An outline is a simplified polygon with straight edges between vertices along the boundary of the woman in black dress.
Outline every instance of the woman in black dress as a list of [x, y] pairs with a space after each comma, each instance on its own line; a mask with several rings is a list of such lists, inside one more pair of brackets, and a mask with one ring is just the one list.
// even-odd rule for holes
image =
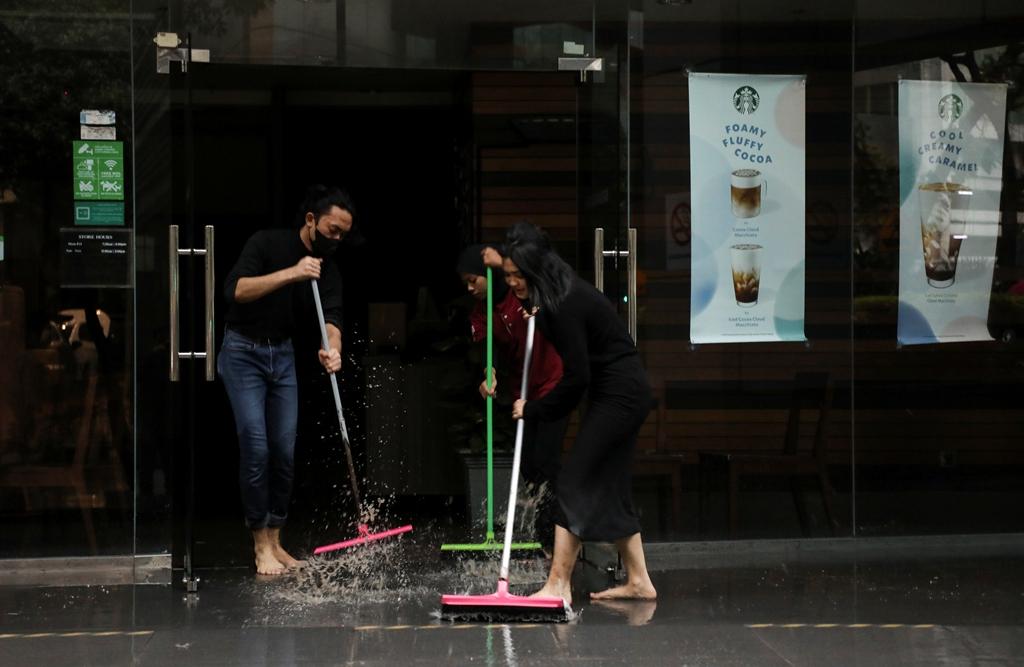
[[548, 580], [538, 595], [562, 597], [571, 603], [571, 575], [582, 541], [616, 542], [628, 578], [625, 584], [590, 596], [594, 599], [655, 599], [657, 594], [647, 572], [638, 519], [631, 500], [631, 464], [639, 430], [651, 408], [651, 391], [634, 342], [607, 298], [583, 280], [555, 253], [541, 232], [528, 223], [518, 223], [508, 234], [503, 268], [513, 289], [517, 280], [525, 282], [540, 331], [553, 343], [563, 362], [563, 379], [541, 399], [515, 401], [513, 418], [552, 420], [571, 413], [588, 392], [588, 401], [576, 439], [556, 484], [557, 508], [554, 556]]

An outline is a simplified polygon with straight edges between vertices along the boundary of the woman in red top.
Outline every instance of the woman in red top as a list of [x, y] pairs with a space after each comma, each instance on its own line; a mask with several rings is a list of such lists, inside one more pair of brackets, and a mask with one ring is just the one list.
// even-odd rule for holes
[[[549, 421], [533, 420], [526, 422], [523, 447], [522, 476], [537, 493], [537, 501], [535, 527], [538, 540], [547, 552], [551, 552], [554, 536], [554, 516], [553, 511], [554, 485], [559, 472], [561, 452], [569, 416]], [[494, 340], [509, 365], [514, 400], [519, 398], [525, 352], [527, 327], [522, 303], [506, 282], [501, 269], [493, 269]], [[471, 245], [464, 250], [459, 259], [457, 269], [470, 294], [479, 301], [469, 317], [473, 342], [482, 342], [486, 336], [486, 305], [487, 281], [483, 253], [488, 251], [500, 265], [501, 259], [494, 249], [484, 245]], [[532, 399], [543, 397], [562, 380], [562, 361], [554, 347], [537, 331], [535, 337], [526, 395]], [[486, 380], [479, 385], [481, 396], [495, 395], [496, 381], [488, 391]]]

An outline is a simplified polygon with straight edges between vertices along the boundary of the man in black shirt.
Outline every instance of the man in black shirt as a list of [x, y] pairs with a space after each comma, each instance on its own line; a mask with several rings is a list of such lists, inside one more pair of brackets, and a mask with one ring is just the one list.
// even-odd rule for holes
[[353, 206], [347, 194], [337, 188], [311, 187], [299, 210], [300, 228], [257, 231], [248, 241], [225, 283], [225, 295], [228, 305], [225, 335], [217, 366], [232, 405], [240, 447], [239, 479], [246, 522], [253, 535], [257, 574], [281, 574], [302, 564], [282, 548], [279, 533], [286, 520], [292, 488], [298, 407], [295, 355], [291, 340], [297, 323], [315, 319], [309, 281], [317, 278], [327, 326], [330, 351], [318, 350], [320, 364], [330, 374], [341, 369], [341, 277], [333, 262], [325, 262], [353, 225]]

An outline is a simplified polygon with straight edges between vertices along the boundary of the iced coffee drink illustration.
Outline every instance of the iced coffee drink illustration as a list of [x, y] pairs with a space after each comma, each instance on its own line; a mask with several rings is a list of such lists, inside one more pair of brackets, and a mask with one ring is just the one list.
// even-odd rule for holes
[[731, 260], [732, 278], [736, 302], [738, 306], [748, 308], [754, 306], [758, 301], [761, 267], [761, 254], [762, 246], [757, 244], [737, 244], [731, 246]]
[[959, 253], [966, 234], [966, 218], [972, 192], [963, 184], [942, 182], [922, 184], [918, 186], [923, 253], [926, 277], [929, 285], [939, 288], [946, 288], [954, 283]]
[[753, 169], [739, 169], [731, 173], [731, 185], [730, 190], [732, 211], [734, 216], [741, 219], [752, 218], [760, 215], [763, 199], [766, 194], [767, 185], [760, 171]]

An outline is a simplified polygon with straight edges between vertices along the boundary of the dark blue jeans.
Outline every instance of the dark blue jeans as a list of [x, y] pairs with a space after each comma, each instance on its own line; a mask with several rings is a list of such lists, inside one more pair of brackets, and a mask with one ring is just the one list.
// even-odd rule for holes
[[251, 529], [282, 526], [286, 521], [293, 483], [294, 455], [298, 409], [294, 351], [290, 339], [278, 344], [260, 343], [227, 329], [217, 363], [218, 373], [223, 381], [233, 410], [240, 449], [239, 481], [246, 522]]

